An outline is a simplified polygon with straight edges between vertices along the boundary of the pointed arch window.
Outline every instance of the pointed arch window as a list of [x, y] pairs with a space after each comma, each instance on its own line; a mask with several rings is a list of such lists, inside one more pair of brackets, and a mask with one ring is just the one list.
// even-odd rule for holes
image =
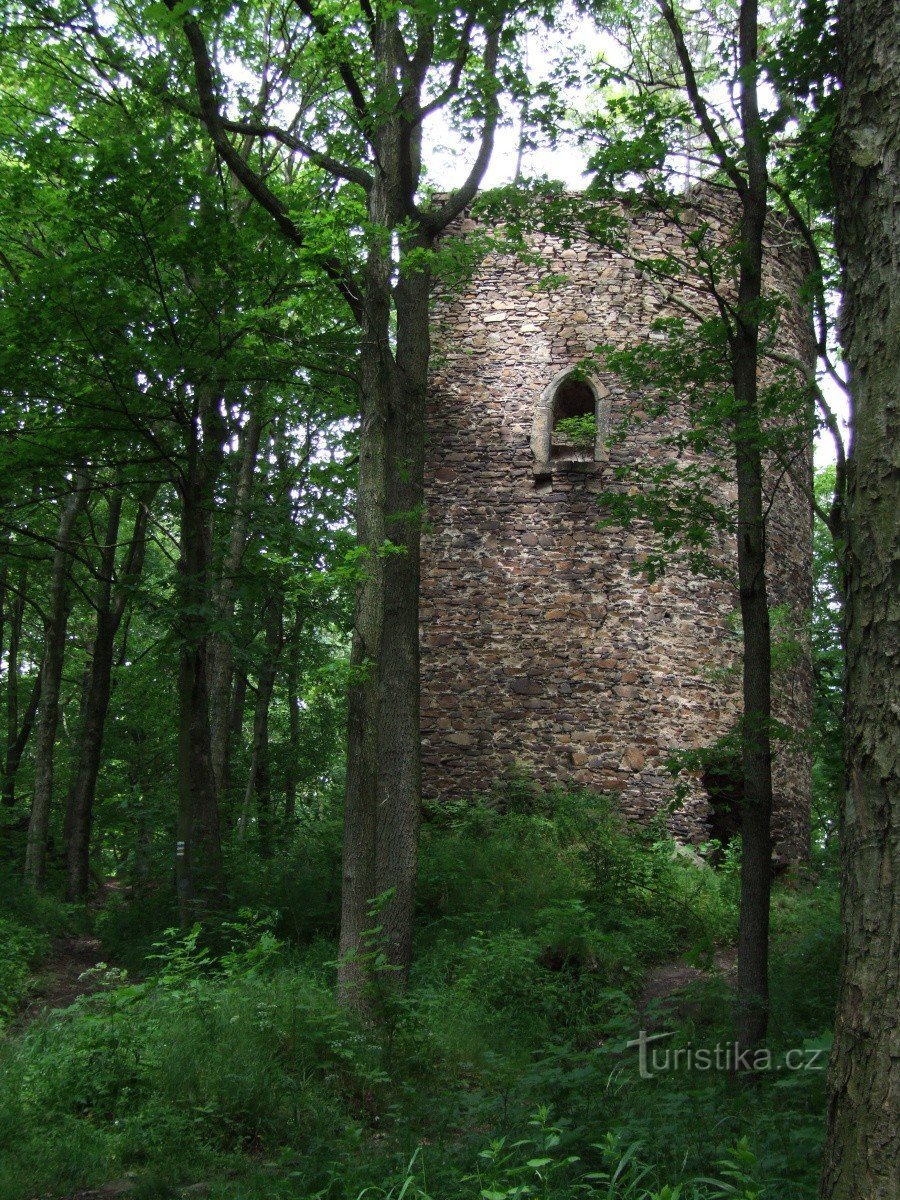
[[559, 372], [542, 393], [535, 412], [532, 429], [531, 446], [535, 461], [535, 474], [542, 477], [551, 474], [555, 463], [604, 461], [607, 457], [605, 446], [609, 422], [608, 390], [598, 379], [572, 368]]

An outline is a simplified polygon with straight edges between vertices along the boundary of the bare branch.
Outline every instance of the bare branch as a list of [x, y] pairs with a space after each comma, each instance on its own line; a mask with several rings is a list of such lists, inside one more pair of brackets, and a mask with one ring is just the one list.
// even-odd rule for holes
[[228, 132], [239, 134], [248, 138], [271, 138], [288, 148], [301, 154], [315, 165], [320, 167], [328, 173], [358, 185], [368, 192], [374, 184], [371, 175], [362, 168], [343, 163], [329, 155], [316, 149], [292, 133], [279, 127], [253, 122], [234, 121], [223, 117], [221, 121], [222, 128]]
[[[471, 53], [471, 37], [475, 24], [475, 16], [470, 14], [465, 23], [460, 35], [459, 47], [451, 69], [450, 79], [446, 87], [431, 101], [423, 107], [420, 115], [422, 119], [445, 106], [458, 92], [463, 71]], [[414, 62], [419, 58], [420, 48], [418, 44]]]

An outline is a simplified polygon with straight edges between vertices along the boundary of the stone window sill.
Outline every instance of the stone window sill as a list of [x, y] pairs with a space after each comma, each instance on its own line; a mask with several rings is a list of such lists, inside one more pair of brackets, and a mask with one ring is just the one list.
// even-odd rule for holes
[[548, 461], [535, 461], [532, 465], [532, 474], [536, 482], [547, 480], [555, 476], [570, 475], [597, 475], [602, 473], [606, 466], [607, 462], [594, 459], [553, 459]]

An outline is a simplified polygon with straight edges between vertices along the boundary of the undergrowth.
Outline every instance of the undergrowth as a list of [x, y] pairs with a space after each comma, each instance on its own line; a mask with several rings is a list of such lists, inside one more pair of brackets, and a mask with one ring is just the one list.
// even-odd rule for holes
[[21, 1008], [28, 997], [34, 970], [48, 954], [53, 936], [69, 932], [86, 924], [85, 914], [73, 906], [62, 904], [51, 896], [41, 895], [23, 886], [20, 878], [11, 872], [3, 870], [0, 874], [0, 1030]]
[[[288, 856], [273, 869], [247, 860], [238, 889], [244, 905], [211, 931], [161, 932], [165, 904], [132, 915], [125, 897], [102, 923], [111, 941], [143, 947], [139, 983], [117, 970], [107, 971], [100, 991], [7, 1037], [0, 1051], [0, 1200], [63, 1196], [119, 1178], [132, 1179], [136, 1196], [176, 1196], [181, 1186], [204, 1181], [212, 1198], [359, 1200], [366, 1195], [408, 1200], [565, 1200], [585, 1196], [640, 1200], [803, 1200], [814, 1197], [823, 1102], [823, 1072], [785, 1069], [785, 1053], [799, 1048], [823, 1063], [833, 1003], [836, 908], [830, 878], [779, 888], [774, 903], [772, 1068], [743, 1083], [726, 1072], [676, 1067], [641, 1074], [636, 1039], [641, 1027], [661, 1036], [654, 1045], [683, 1054], [732, 1040], [729, 993], [713, 974], [667, 1006], [642, 1006], [645, 978], [655, 963], [708, 965], [734, 941], [737, 859], [715, 872], [678, 853], [664, 836], [626, 830], [600, 798], [559, 794], [522, 803], [463, 805], [431, 815], [423, 835], [417, 955], [409, 989], [386, 1004], [378, 1027], [361, 1024], [334, 1004], [335, 850], [322, 845], [300, 860], [292, 883]], [[315, 891], [316, 870], [322, 889], [305, 915], [281, 907]]]

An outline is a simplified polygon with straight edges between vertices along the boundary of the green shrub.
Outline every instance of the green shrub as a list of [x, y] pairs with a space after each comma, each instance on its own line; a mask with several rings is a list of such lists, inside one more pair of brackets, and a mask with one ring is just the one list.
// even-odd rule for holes
[[[173, 933], [157, 951], [155, 975], [138, 985], [123, 981], [39, 1022], [0, 1054], [0, 1093], [4, 1097], [0, 1135], [0, 1195], [26, 1197], [49, 1188], [99, 1182], [124, 1170], [164, 1167], [191, 1181], [199, 1165], [261, 1145], [328, 1142], [335, 1154], [355, 1122], [351, 1114], [354, 1098], [382, 1085], [378, 1054], [361, 1028], [337, 1008], [330, 988], [318, 979], [279, 962], [280, 946], [274, 937], [251, 918], [235, 922], [231, 949], [215, 958], [201, 944], [197, 929], [182, 937]], [[49, 1138], [55, 1153], [43, 1160], [35, 1146]]]
[[27, 997], [32, 966], [49, 951], [49, 939], [45, 933], [22, 924], [11, 918], [0, 915], [0, 1027], [17, 1012]]

